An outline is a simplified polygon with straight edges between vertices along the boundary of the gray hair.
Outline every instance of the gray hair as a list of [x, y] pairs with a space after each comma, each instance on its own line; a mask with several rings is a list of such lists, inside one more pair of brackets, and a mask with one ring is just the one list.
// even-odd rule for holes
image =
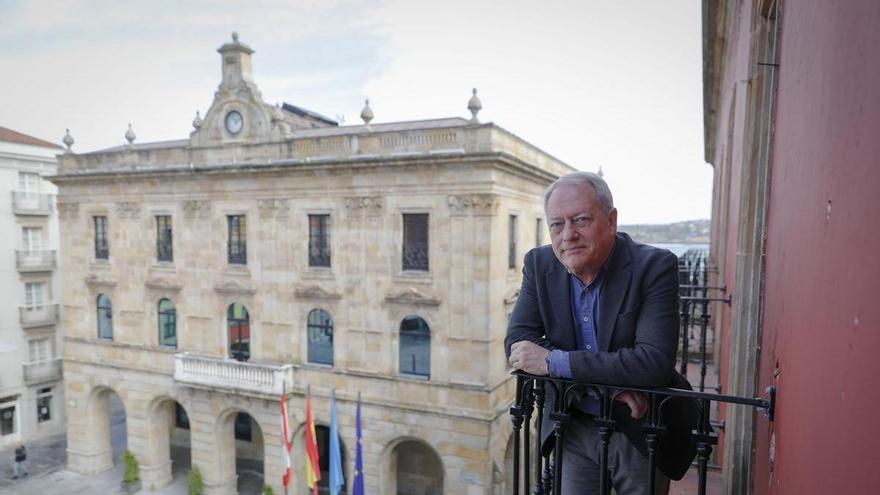
[[570, 185], [583, 187], [590, 186], [595, 194], [596, 199], [604, 208], [607, 214], [613, 207], [613, 197], [608, 185], [600, 175], [592, 172], [582, 171], [578, 171], [560, 177], [549, 186], [544, 195], [544, 205], [545, 215], [550, 198], [555, 189], [562, 185]]

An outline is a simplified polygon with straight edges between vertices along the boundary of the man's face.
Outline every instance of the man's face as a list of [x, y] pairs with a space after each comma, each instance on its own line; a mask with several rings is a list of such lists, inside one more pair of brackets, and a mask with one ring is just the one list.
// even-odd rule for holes
[[608, 257], [613, 247], [617, 223], [617, 211], [613, 208], [608, 213], [596, 198], [595, 193], [589, 185], [580, 185], [562, 184], [554, 190], [547, 204], [547, 213], [553, 251], [560, 262], [587, 284], [593, 279]]

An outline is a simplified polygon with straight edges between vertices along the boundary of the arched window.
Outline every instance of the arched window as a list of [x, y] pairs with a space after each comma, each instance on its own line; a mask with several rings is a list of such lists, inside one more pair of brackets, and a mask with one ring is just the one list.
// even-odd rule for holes
[[332, 318], [328, 312], [322, 309], [315, 309], [309, 312], [307, 326], [308, 343], [307, 350], [308, 354], [307, 358], [309, 363], [316, 363], [320, 364], [333, 365], [333, 322]]
[[176, 326], [176, 310], [173, 302], [166, 298], [159, 300], [158, 309], [158, 319], [159, 341], [161, 346], [177, 347]]
[[411, 315], [404, 318], [400, 325], [400, 373], [405, 374], [430, 378], [430, 329], [426, 322], [420, 317]]
[[227, 323], [229, 343], [229, 355], [234, 359], [241, 361], [247, 361], [250, 356], [250, 340], [249, 313], [244, 305], [238, 303], [234, 303], [229, 306], [227, 313]]
[[104, 294], [99, 294], [97, 301], [97, 320], [98, 338], [112, 340], [113, 336], [112, 319], [112, 306], [110, 298]]

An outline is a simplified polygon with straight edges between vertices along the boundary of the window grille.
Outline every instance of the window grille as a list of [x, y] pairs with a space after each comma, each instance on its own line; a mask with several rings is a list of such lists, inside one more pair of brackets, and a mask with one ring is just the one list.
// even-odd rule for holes
[[403, 270], [429, 271], [429, 239], [428, 234], [429, 218], [429, 214], [403, 214], [403, 241], [402, 258]]

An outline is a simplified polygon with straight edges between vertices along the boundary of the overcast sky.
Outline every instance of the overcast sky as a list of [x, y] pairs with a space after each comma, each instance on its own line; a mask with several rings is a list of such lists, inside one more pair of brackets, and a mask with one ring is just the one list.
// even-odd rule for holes
[[56, 1], [0, 0], [0, 125], [58, 143], [68, 127], [75, 140], [74, 151], [83, 152], [121, 144], [130, 121], [140, 142], [187, 138], [196, 110], [206, 113], [220, 80], [220, 56], [215, 50], [229, 39], [233, 29], [254, 49], [254, 78], [266, 101], [292, 103], [357, 125], [364, 98], [369, 97], [377, 122], [470, 115], [465, 107], [475, 86], [483, 103], [481, 121], [495, 123], [577, 168], [594, 171], [601, 166], [616, 198], [620, 223], [656, 223], [709, 217], [712, 168], [702, 160], [701, 12], [699, 0], [458, 1], [416, 0], [238, 0], [129, 2], [76, 0]]

